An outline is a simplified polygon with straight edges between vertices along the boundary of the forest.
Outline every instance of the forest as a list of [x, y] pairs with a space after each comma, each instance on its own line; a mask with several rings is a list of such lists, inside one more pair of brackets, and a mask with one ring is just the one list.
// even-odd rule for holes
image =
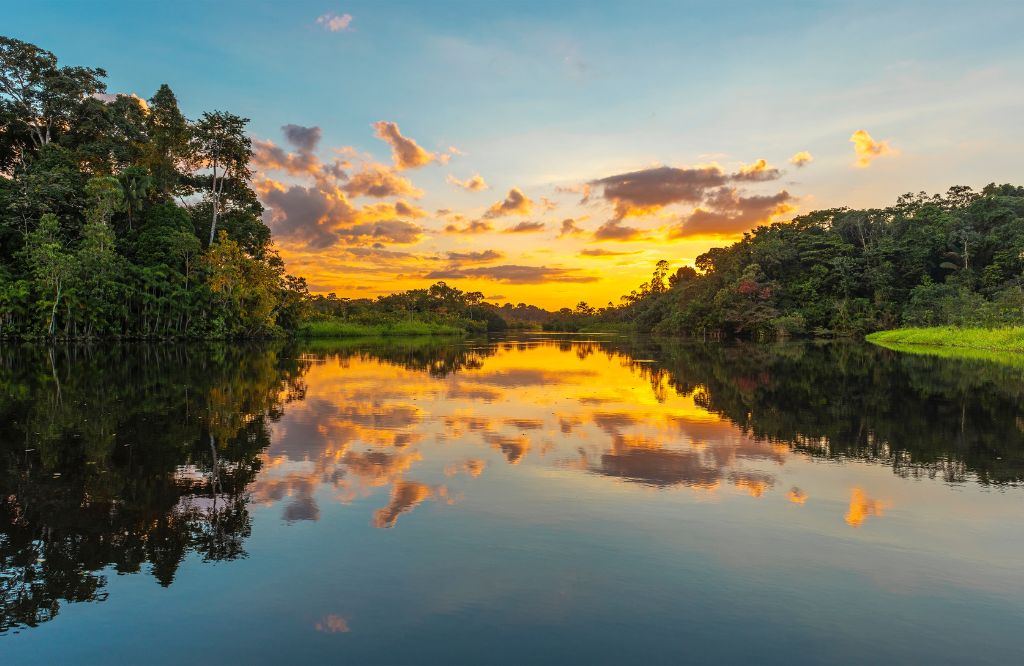
[[0, 337], [98, 338], [103, 337], [262, 337], [295, 330], [307, 305], [305, 280], [288, 275], [262, 219], [262, 208], [250, 184], [251, 139], [246, 135], [247, 119], [225, 111], [209, 111], [192, 120], [183, 116], [172, 88], [162, 85], [147, 101], [131, 95], [107, 95], [104, 69], [61, 65], [52, 53], [16, 39], [0, 38]]
[[758, 227], [728, 247], [714, 248], [696, 258], [694, 267], [684, 266], [672, 273], [668, 261], [659, 261], [650, 280], [622, 298], [620, 305], [595, 310], [584, 303], [560, 313], [544, 327], [565, 330], [616, 326], [643, 332], [711, 338], [734, 337], [759, 338], [812, 335], [855, 335], [902, 326], [968, 326], [991, 327], [1024, 325], [1024, 186], [991, 184], [978, 192], [964, 186], [951, 187], [945, 195], [904, 195], [887, 208], [856, 210], [844, 208], [815, 211], [789, 221]]

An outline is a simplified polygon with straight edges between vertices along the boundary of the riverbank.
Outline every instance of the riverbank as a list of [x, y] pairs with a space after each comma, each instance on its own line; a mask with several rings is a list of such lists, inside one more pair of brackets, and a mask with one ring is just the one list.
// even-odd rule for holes
[[944, 348], [982, 350], [987, 351], [1024, 353], [1024, 327], [977, 328], [946, 327], [908, 328], [876, 332], [865, 336], [868, 342], [888, 347], [922, 346]]
[[334, 319], [310, 322], [301, 327], [297, 333], [298, 337], [315, 338], [376, 337], [430, 336], [449, 336], [464, 335], [467, 331], [454, 325], [416, 320], [407, 320], [369, 324]]

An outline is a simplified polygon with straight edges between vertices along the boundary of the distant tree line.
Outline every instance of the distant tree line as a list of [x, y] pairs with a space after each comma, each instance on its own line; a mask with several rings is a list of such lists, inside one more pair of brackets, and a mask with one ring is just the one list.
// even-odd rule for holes
[[184, 117], [172, 90], [165, 84], [146, 102], [132, 95], [107, 95], [103, 69], [60, 65], [52, 53], [16, 39], [0, 37], [0, 337], [255, 337], [273, 335], [295, 328], [303, 315], [307, 295], [305, 280], [287, 275], [262, 218], [263, 209], [250, 185], [251, 142], [244, 132], [248, 120], [224, 111], [206, 112], [194, 121]]
[[[309, 300], [310, 320], [336, 319], [361, 324], [392, 323], [407, 320], [454, 325], [469, 332], [503, 331], [510, 328], [510, 320], [503, 315], [503, 310], [485, 301], [482, 291], [466, 292], [440, 281], [425, 289], [414, 289], [370, 299], [339, 298], [335, 293], [311, 296]], [[512, 327], [517, 323], [512, 320]]]
[[581, 302], [575, 310], [564, 309], [548, 326], [571, 329], [602, 324], [624, 325], [643, 332], [704, 337], [770, 337], [790, 335], [852, 335], [900, 326], [963, 325], [991, 326], [1024, 325], [1024, 187], [992, 184], [977, 193], [968, 187], [953, 187], [944, 195], [904, 195], [887, 208], [857, 210], [842, 208], [816, 211], [787, 222], [758, 227], [730, 246], [712, 249], [696, 258], [694, 267], [684, 266], [671, 274], [668, 261], [659, 261], [650, 281], [622, 298], [622, 304], [596, 310]]

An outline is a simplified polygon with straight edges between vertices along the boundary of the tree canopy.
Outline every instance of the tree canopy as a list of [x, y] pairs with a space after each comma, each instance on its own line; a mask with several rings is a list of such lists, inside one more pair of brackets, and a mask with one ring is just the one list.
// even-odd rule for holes
[[170, 87], [163, 84], [147, 102], [131, 95], [107, 95], [103, 69], [61, 65], [52, 53], [16, 39], [0, 37], [0, 298], [0, 337], [26, 336], [79, 337], [266, 336], [293, 329], [301, 319], [307, 298], [305, 280], [287, 275], [262, 218], [263, 209], [250, 185], [251, 142], [245, 132], [248, 119], [223, 111], [203, 113], [195, 122], [185, 118]]

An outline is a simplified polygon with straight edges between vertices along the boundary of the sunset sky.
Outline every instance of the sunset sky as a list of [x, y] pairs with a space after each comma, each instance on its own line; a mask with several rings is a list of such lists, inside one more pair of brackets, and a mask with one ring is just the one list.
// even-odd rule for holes
[[501, 303], [525, 301], [550, 308], [613, 301], [646, 279], [659, 258], [678, 266], [762, 223], [826, 207], [887, 205], [903, 192], [1024, 181], [1023, 3], [831, 3], [490, 2], [318, 2], [7, 3], [2, 33], [52, 50], [64, 63], [105, 67], [110, 91], [149, 97], [166, 81], [188, 117], [220, 108], [249, 117], [256, 154], [254, 183], [290, 272], [307, 276], [311, 290], [363, 298], [444, 281]]

